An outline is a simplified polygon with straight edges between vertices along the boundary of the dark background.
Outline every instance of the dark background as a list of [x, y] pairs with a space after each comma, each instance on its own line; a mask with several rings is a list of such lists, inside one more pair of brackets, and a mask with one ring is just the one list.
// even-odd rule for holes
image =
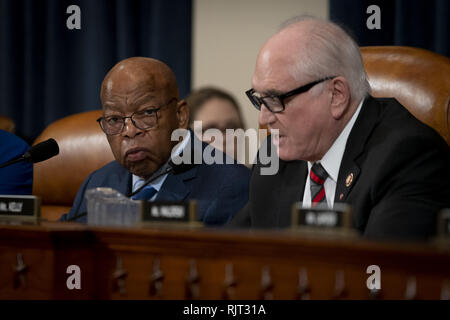
[[[16, 123], [16, 133], [31, 144], [47, 125], [60, 118], [75, 113], [100, 108], [99, 92], [101, 82], [109, 69], [120, 60], [132, 56], [148, 56], [162, 60], [174, 70], [179, 83], [181, 98], [190, 91], [191, 65], [191, 34], [192, 0], [0, 0], [0, 114], [13, 118]], [[449, 41], [450, 35], [449, 14], [449, 0], [398, 0], [382, 1], [330, 0], [330, 18], [347, 26], [361, 46], [374, 45], [404, 45], [425, 48], [450, 57]], [[366, 28], [367, 6], [377, 4], [381, 10], [381, 30], [370, 30]], [[81, 30], [67, 30], [66, 21], [69, 16], [66, 12], [67, 7], [74, 4], [81, 8]], [[274, 1], [274, 11], [278, 2]]]
[[[330, 0], [330, 19], [336, 22], [341, 23], [348, 27], [360, 46], [387, 45], [397, 45], [417, 47], [427, 49], [446, 56], [450, 58], [450, 1], [444, 0]], [[371, 5], [379, 5], [381, 13], [381, 29], [377, 30], [376, 29], [370, 30], [366, 27], [366, 19], [371, 15], [366, 13], [367, 8]]]
[[[16, 123], [16, 133], [30, 143], [39, 135], [48, 124], [60, 118], [74, 113], [101, 108], [99, 96], [100, 85], [105, 75], [114, 64], [123, 59], [133, 56], [146, 56], [159, 59], [169, 65], [175, 73], [179, 83], [181, 96], [185, 95], [190, 89], [191, 59], [191, 1], [180, 0], [5, 0], [0, 0], [0, 114], [13, 118]], [[69, 30], [66, 26], [66, 20], [71, 15], [66, 13], [67, 7], [74, 4], [81, 8], [81, 30]]]

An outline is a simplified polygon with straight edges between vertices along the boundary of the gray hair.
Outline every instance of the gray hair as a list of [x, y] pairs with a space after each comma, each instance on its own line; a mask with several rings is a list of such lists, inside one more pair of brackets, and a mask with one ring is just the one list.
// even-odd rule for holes
[[335, 23], [322, 19], [310, 16], [296, 16], [282, 23], [280, 27], [279, 32], [292, 26], [305, 21], [312, 22], [312, 27], [308, 32], [308, 36], [311, 40], [306, 48], [299, 55], [294, 66], [291, 71], [292, 76], [297, 80], [301, 74], [313, 80], [330, 76], [342, 76], [348, 81], [353, 102], [359, 100], [370, 93], [370, 87], [367, 76], [365, 71], [359, 46], [346, 31]]

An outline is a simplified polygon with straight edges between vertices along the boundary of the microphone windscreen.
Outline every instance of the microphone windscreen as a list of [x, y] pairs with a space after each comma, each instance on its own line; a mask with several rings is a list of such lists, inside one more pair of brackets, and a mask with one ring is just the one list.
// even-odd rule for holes
[[197, 165], [193, 163], [189, 164], [182, 163], [180, 164], [174, 164], [171, 158], [169, 161], [169, 166], [171, 167], [174, 174], [177, 174], [185, 172], [191, 169]]
[[33, 146], [25, 153], [23, 157], [26, 161], [34, 163], [40, 162], [48, 159], [58, 154], [59, 154], [59, 147], [57, 143], [54, 139], [51, 138], [47, 140], [37, 144]]

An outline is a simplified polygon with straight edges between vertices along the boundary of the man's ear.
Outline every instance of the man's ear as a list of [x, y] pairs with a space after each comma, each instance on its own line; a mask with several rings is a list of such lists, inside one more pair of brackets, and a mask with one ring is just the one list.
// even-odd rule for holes
[[176, 108], [176, 112], [178, 123], [178, 127], [181, 128], [187, 129], [189, 121], [190, 113], [189, 107], [187, 103], [184, 99], [181, 99], [177, 104]]
[[332, 116], [335, 120], [339, 120], [346, 112], [350, 104], [350, 100], [351, 96], [350, 89], [349, 85], [347, 81], [344, 77], [340, 76], [332, 79], [332, 92], [331, 103], [330, 107]]

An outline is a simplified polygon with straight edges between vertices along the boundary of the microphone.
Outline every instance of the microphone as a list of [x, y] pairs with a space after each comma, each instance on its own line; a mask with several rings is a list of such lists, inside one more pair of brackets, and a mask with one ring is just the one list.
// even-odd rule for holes
[[[174, 164], [171, 158], [168, 162], [169, 167], [166, 170], [159, 174], [154, 177], [150, 178], [144, 182], [144, 184], [137, 189], [135, 191], [128, 194], [126, 196], [131, 198], [133, 196], [140, 192], [143, 188], [160, 177], [166, 174], [172, 173], [173, 174], [179, 174], [187, 171], [198, 165], [193, 163], [189, 164], [182, 163], [180, 164]], [[87, 215], [87, 212], [83, 212], [68, 219], [67, 220], [68, 222], [73, 221], [83, 216]]]
[[174, 164], [171, 158], [168, 162], [169, 166], [166, 170], [159, 174], [154, 177], [150, 178], [143, 183], [145, 184], [142, 185], [137, 189], [135, 191], [128, 194], [127, 197], [131, 197], [137, 194], [138, 193], [145, 187], [150, 183], [154, 181], [164, 175], [172, 172], [174, 174], [179, 174], [187, 171], [191, 169], [197, 165], [193, 163], [189, 164], [182, 163], [180, 164]]
[[9, 161], [1, 165], [0, 164], [0, 168], [2, 168], [10, 165], [16, 163], [23, 161], [33, 163], [37, 163], [48, 159], [54, 156], [59, 154], [59, 147], [56, 141], [52, 138], [47, 140], [37, 144], [33, 146], [26, 152], [21, 156], [15, 159]]

